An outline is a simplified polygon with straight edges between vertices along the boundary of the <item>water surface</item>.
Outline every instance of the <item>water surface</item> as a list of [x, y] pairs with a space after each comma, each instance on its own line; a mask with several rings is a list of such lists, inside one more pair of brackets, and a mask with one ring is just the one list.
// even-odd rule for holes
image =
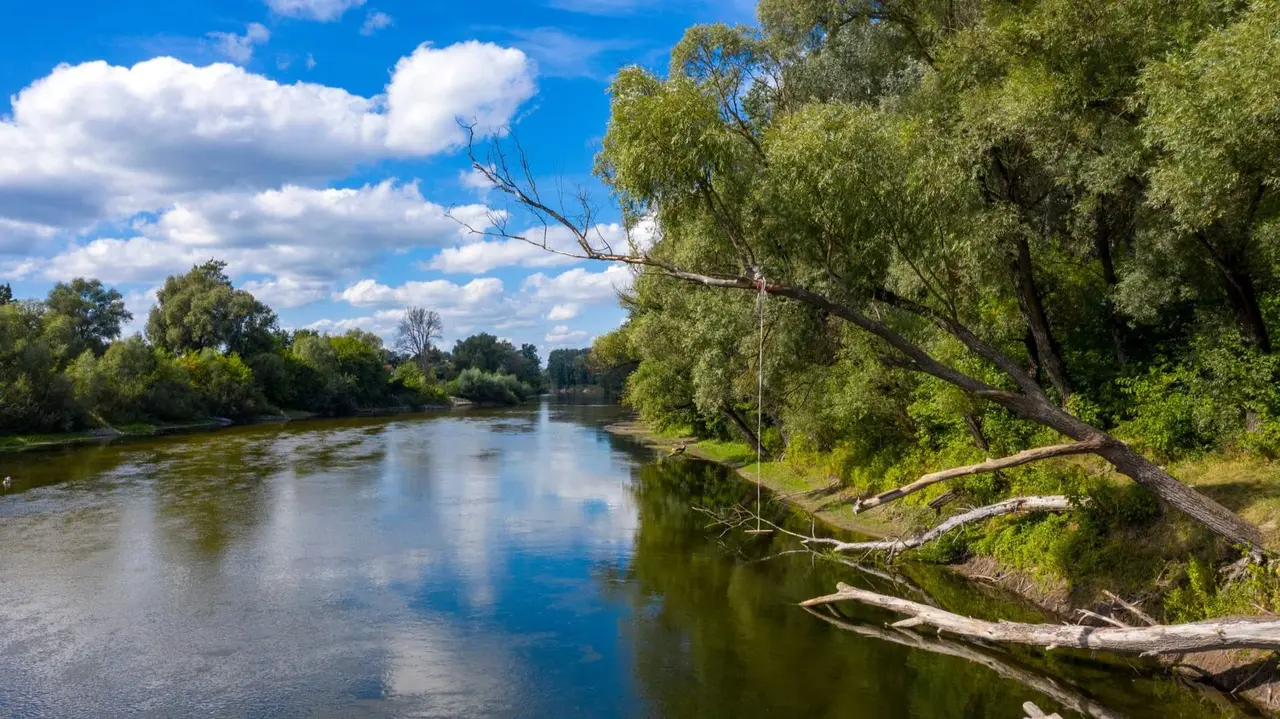
[[[619, 409], [545, 402], [508, 411], [375, 420], [336, 420], [260, 426], [39, 454], [0, 456], [0, 475], [13, 475], [16, 485], [0, 497], [0, 716], [33, 717], [567, 717], [1015, 717], [1026, 699], [1052, 710], [1063, 706], [1033, 683], [1125, 717], [1208, 717], [1232, 711], [1170, 681], [1146, 679], [1124, 662], [1063, 652], [982, 650], [996, 668], [945, 653], [950, 645], [907, 646], [883, 629], [889, 615], [844, 606], [838, 627], [798, 609], [798, 600], [829, 592], [838, 580], [895, 592], [894, 584], [806, 555], [769, 556], [793, 547], [783, 536], [720, 535], [693, 506], [725, 507], [754, 497], [754, 491], [715, 466], [691, 460], [667, 460], [602, 430]], [[954, 609], [1010, 617], [1026, 612], [933, 571], [912, 574], [930, 594]]]

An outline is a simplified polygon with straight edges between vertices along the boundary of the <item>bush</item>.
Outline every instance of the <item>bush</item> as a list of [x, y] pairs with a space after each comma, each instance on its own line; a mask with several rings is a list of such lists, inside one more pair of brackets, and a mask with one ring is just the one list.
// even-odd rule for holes
[[484, 372], [473, 367], [462, 372], [449, 384], [450, 394], [467, 399], [474, 402], [487, 403], [516, 404], [527, 398], [532, 392], [531, 388], [511, 375]]
[[420, 368], [413, 362], [403, 362], [394, 369], [389, 386], [389, 392], [400, 403], [419, 409], [425, 406], [436, 406], [448, 404], [448, 395], [436, 381], [434, 375], [429, 369], [425, 376]]
[[192, 385], [205, 411], [212, 415], [237, 419], [249, 418], [260, 412], [265, 403], [254, 384], [252, 370], [235, 354], [223, 355], [212, 349], [206, 349], [198, 353], [188, 353], [179, 358], [179, 363], [190, 376]]

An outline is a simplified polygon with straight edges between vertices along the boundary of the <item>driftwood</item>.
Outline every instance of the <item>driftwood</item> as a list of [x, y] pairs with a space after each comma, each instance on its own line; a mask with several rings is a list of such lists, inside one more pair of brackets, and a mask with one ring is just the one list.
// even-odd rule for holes
[[954, 478], [997, 471], [1041, 460], [1057, 457], [1078, 454], [1096, 453], [1105, 446], [1101, 440], [1084, 441], [1034, 448], [1006, 457], [988, 460], [978, 464], [944, 470], [924, 475], [916, 481], [870, 497], [856, 500], [852, 508], [855, 513], [882, 505], [901, 498], [935, 484]]
[[1280, 650], [1280, 619], [1240, 617], [1173, 625], [1126, 628], [982, 621], [919, 603], [859, 589], [840, 583], [836, 593], [804, 601], [801, 606], [812, 607], [840, 601], [857, 601], [905, 615], [916, 622], [959, 636], [977, 640], [1037, 645], [1052, 649], [1060, 647], [1135, 653], [1145, 656], [1168, 653], [1182, 653], [1223, 649], [1249, 649]]
[[1055, 713], [1047, 716], [1039, 707], [1032, 702], [1029, 701], [1024, 703], [1022, 708], [1026, 715], [1025, 719], [1062, 719], [1060, 715]]
[[1083, 715], [1100, 719], [1123, 719], [1120, 715], [1087, 697], [1076, 688], [1027, 668], [1023, 667], [969, 644], [940, 637], [931, 637], [898, 628], [885, 628], [873, 625], [856, 623], [810, 608], [806, 609], [815, 616], [839, 628], [859, 635], [934, 653], [960, 658], [988, 668], [1000, 676], [1020, 683]]
[[926, 532], [908, 538], [857, 542], [846, 542], [829, 538], [802, 538], [806, 544], [827, 544], [835, 552], [865, 551], [886, 551], [894, 553], [917, 547], [941, 537], [953, 530], [965, 525], [1012, 513], [1043, 511], [1067, 511], [1073, 509], [1071, 502], [1063, 495], [1020, 497], [974, 509], [952, 517]]

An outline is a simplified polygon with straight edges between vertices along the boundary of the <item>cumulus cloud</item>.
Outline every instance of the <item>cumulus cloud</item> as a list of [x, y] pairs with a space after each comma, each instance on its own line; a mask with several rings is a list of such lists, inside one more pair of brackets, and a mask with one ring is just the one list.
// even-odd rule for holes
[[420, 305], [435, 309], [444, 314], [447, 308], [476, 307], [502, 298], [504, 287], [501, 280], [494, 278], [478, 278], [462, 286], [445, 280], [417, 281], [408, 282], [398, 287], [385, 286], [373, 279], [364, 279], [348, 287], [334, 297], [357, 306], [400, 305]]
[[100, 221], [155, 210], [197, 192], [258, 190], [290, 183], [316, 183], [347, 176], [360, 166], [386, 158], [427, 156], [454, 148], [466, 139], [454, 118], [473, 118], [482, 132], [504, 125], [535, 91], [531, 61], [519, 50], [473, 41], [437, 49], [425, 44], [398, 62], [382, 97], [368, 98], [314, 83], [283, 84], [223, 62], [200, 68], [165, 56], [122, 68], [100, 61], [61, 66], [15, 95], [11, 114], [0, 121], [0, 220], [48, 230], [80, 229]]
[[244, 282], [241, 287], [253, 294], [255, 298], [275, 308], [292, 308], [302, 306], [325, 298], [330, 292], [330, 283], [322, 281], [285, 275], [280, 277]]
[[566, 326], [557, 326], [550, 332], [545, 335], [545, 341], [551, 344], [561, 344], [572, 341], [577, 341], [585, 338], [587, 334], [585, 331], [577, 330], [572, 331]]
[[469, 40], [437, 50], [426, 44], [398, 62], [386, 90], [386, 144], [391, 149], [408, 154], [426, 155], [461, 145], [466, 136], [456, 121], [460, 116], [484, 129], [500, 127], [508, 122], [521, 104], [536, 92], [530, 61], [520, 50]]
[[384, 12], [376, 11], [370, 11], [367, 15], [365, 20], [360, 30], [360, 34], [367, 36], [374, 34], [377, 30], [383, 29], [391, 25], [393, 21], [391, 17]]
[[[346, 189], [314, 189], [292, 186], [256, 193], [208, 193], [176, 204], [153, 219], [133, 226], [138, 236], [124, 239], [102, 238], [72, 248], [48, 261], [44, 272], [48, 279], [60, 279], [89, 274], [113, 282], [158, 280], [171, 273], [182, 271], [214, 254], [228, 262], [232, 275], [251, 273], [275, 276], [275, 280], [262, 280], [261, 289], [293, 307], [322, 297], [330, 292], [325, 281], [331, 281], [385, 253], [423, 246], [440, 246], [456, 241], [461, 231], [457, 220], [447, 217], [445, 208], [423, 198], [416, 184], [382, 183]], [[460, 220], [482, 225], [489, 211], [481, 205], [467, 205], [450, 210]]]
[[222, 32], [211, 32], [207, 35], [212, 39], [216, 50], [237, 64], [245, 64], [251, 60], [255, 46], [266, 44], [270, 38], [270, 33], [266, 27], [259, 23], [250, 23], [247, 27], [244, 35]]
[[579, 303], [566, 303], [564, 304], [558, 304], [553, 306], [547, 315], [547, 319], [554, 321], [562, 321], [576, 318], [581, 312], [582, 308]]
[[282, 16], [326, 22], [337, 20], [348, 10], [363, 5], [366, 0], [266, 0], [267, 4], [273, 12]]
[[621, 292], [627, 291], [631, 286], [633, 279], [632, 271], [621, 264], [613, 264], [601, 272], [591, 272], [583, 268], [574, 268], [553, 277], [540, 273], [533, 274], [524, 280], [523, 288], [537, 298], [555, 301], [580, 302], [585, 303], [601, 302], [613, 299]]

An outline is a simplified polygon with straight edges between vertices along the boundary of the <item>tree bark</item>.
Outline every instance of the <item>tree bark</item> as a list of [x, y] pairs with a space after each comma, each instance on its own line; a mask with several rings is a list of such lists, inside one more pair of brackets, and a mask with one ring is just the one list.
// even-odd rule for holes
[[1254, 284], [1241, 250], [1215, 246], [1203, 232], [1196, 232], [1195, 237], [1208, 254], [1214, 265], [1222, 276], [1228, 300], [1235, 314], [1244, 338], [1261, 351], [1269, 354], [1271, 350], [1269, 335], [1258, 300]]
[[807, 544], [828, 544], [833, 551], [841, 552], [864, 551], [886, 551], [895, 553], [918, 547], [935, 540], [962, 526], [1000, 516], [1016, 513], [1042, 511], [1068, 511], [1074, 508], [1067, 497], [1060, 495], [1037, 497], [1019, 497], [975, 509], [952, 517], [926, 532], [904, 539], [847, 542], [826, 538], [810, 538], [803, 541]]
[[1240, 617], [1174, 625], [1123, 628], [1007, 622], [990, 622], [974, 619], [916, 602], [858, 589], [839, 582], [836, 593], [804, 601], [801, 606], [810, 607], [851, 600], [875, 606], [908, 616], [915, 626], [922, 624], [959, 636], [977, 640], [1037, 645], [1049, 648], [1071, 648], [1138, 653], [1145, 655], [1194, 652], [1222, 649], [1280, 649], [1280, 619]]
[[959, 477], [996, 471], [1050, 458], [1078, 454], [1095, 453], [1103, 447], [1104, 443], [1097, 440], [1087, 441], [1033, 448], [1007, 457], [992, 459], [978, 464], [944, 470], [924, 475], [916, 481], [870, 497], [857, 500], [853, 508], [855, 513], [891, 502], [940, 482]]
[[1061, 359], [1035, 279], [1029, 243], [1025, 235], [1020, 234], [1015, 241], [1015, 255], [1013, 266], [1017, 299], [1035, 344], [1039, 361], [1052, 385], [1059, 395], [1059, 402], [1065, 404], [1070, 395], [1070, 389], [1064, 364]]
[[1105, 210], [1105, 198], [1100, 204], [1097, 214], [1094, 238], [1095, 250], [1098, 256], [1107, 290], [1105, 308], [1108, 318], [1116, 360], [1121, 367], [1127, 364], [1127, 353], [1125, 348], [1127, 339], [1127, 327], [1116, 307], [1113, 296], [1118, 285], [1118, 278], [1115, 270], [1112, 249], [1112, 228]]
[[758, 454], [763, 459], [768, 459], [768, 452], [764, 449], [757, 436], [743, 420], [739, 414], [730, 406], [726, 404], [723, 411], [726, 417], [743, 436], [748, 443]]

